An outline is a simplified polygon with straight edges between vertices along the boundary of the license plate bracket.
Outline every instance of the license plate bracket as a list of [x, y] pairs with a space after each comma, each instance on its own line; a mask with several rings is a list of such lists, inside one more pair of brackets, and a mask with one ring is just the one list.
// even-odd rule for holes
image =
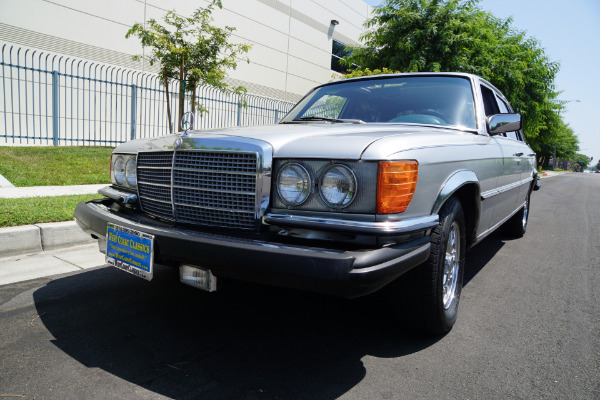
[[107, 223], [107, 243], [106, 262], [111, 265], [148, 281], [152, 280], [153, 276], [153, 249], [154, 235], [149, 234], [133, 229], [110, 223]]

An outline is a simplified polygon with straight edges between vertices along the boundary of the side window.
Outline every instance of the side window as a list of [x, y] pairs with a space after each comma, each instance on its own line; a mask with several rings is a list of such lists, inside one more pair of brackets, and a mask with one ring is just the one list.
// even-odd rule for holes
[[496, 98], [492, 90], [484, 86], [481, 86], [481, 91], [483, 98], [484, 107], [486, 116], [488, 116], [500, 113], [500, 110], [497, 103]]
[[[496, 96], [492, 90], [482, 85], [481, 88], [485, 111], [486, 116], [503, 113], [510, 113], [508, 105], [501, 99]], [[516, 131], [511, 131], [500, 135], [511, 139], [522, 141], [520, 132]]]

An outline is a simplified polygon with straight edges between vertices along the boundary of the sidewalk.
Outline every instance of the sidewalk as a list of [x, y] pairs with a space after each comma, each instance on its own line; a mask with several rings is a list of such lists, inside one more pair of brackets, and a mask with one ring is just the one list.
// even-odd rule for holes
[[56, 250], [50, 250], [29, 254], [0, 258], [0, 286], [4, 285], [66, 273], [78, 272], [87, 269], [105, 265], [104, 254], [100, 253], [94, 239], [92, 244], [69, 246], [69, 247]]
[[53, 196], [74, 195], [93, 194], [97, 193], [99, 189], [109, 185], [107, 184], [97, 184], [93, 185], [85, 185], [63, 186], [47, 186], [25, 187], [0, 187], [0, 198], [23, 198], [38, 197]]
[[[0, 285], [85, 269], [104, 265], [104, 255], [99, 252], [96, 241], [82, 231], [73, 220], [65, 222], [44, 223], [14, 227], [0, 228]], [[18, 188], [12, 187], [0, 187], [0, 198], [9, 198], [54, 196], [80, 194], [92, 194], [96, 192], [107, 184], [87, 185], [52, 187], [51, 186]], [[545, 171], [539, 175], [543, 179], [564, 174], [565, 172]]]
[[569, 171], [549, 171], [544, 170], [539, 174], [540, 178], [546, 178], [560, 175], [568, 173], [572, 173]]

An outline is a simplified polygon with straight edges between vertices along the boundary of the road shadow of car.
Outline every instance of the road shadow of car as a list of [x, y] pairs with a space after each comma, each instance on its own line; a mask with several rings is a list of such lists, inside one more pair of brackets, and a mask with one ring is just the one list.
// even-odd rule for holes
[[[391, 315], [380, 295], [351, 300], [341, 299], [315, 294], [242, 283], [230, 282], [219, 292], [208, 294], [179, 283], [176, 269], [157, 268], [155, 281], [147, 282], [111, 267], [107, 267], [51, 281], [33, 294], [39, 317], [54, 338], [53, 343], [72, 358], [90, 368], [99, 368], [127, 381], [164, 396], [180, 399], [263, 399], [286, 398], [327, 399], [338, 398], [362, 381], [366, 373], [362, 358], [368, 355], [385, 358], [402, 357], [428, 348], [442, 338], [423, 337]], [[493, 236], [468, 252], [465, 285], [477, 274], [503, 245], [501, 236]]]
[[381, 357], [399, 357], [417, 352], [434, 344], [439, 338], [422, 337], [394, 323], [376, 297], [348, 300], [314, 294], [233, 282], [221, 292], [208, 294], [178, 283], [176, 270], [158, 269], [155, 281], [147, 282], [109, 267], [54, 280], [34, 293], [35, 305], [42, 321], [55, 339], [53, 343], [72, 358], [90, 368], [99, 368], [151, 391], [171, 398], [260, 399], [286, 398], [329, 399], [337, 398], [359, 383], [365, 376], [365, 368], [361, 360], [366, 354]]
[[506, 241], [511, 239], [499, 231], [496, 231], [472, 248], [467, 251], [466, 255], [464, 276], [463, 279], [463, 287], [468, 285], [471, 280], [485, 267], [504, 246]]

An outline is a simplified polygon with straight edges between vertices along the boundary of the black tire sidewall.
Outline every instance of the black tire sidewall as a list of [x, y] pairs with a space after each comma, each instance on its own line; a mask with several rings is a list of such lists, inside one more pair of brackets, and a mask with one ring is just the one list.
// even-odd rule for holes
[[[440, 223], [431, 234], [431, 250], [426, 272], [427, 280], [423, 283], [428, 286], [424, 292], [425, 296], [424, 302], [426, 306], [425, 327], [430, 333], [441, 334], [450, 330], [456, 321], [461, 293], [464, 273], [466, 242], [464, 212], [460, 202], [452, 197], [442, 208], [440, 212]], [[451, 229], [454, 222], [456, 222], [460, 231], [459, 238], [459, 270], [455, 296], [449, 308], [445, 309], [443, 303], [443, 279], [446, 248]]]

